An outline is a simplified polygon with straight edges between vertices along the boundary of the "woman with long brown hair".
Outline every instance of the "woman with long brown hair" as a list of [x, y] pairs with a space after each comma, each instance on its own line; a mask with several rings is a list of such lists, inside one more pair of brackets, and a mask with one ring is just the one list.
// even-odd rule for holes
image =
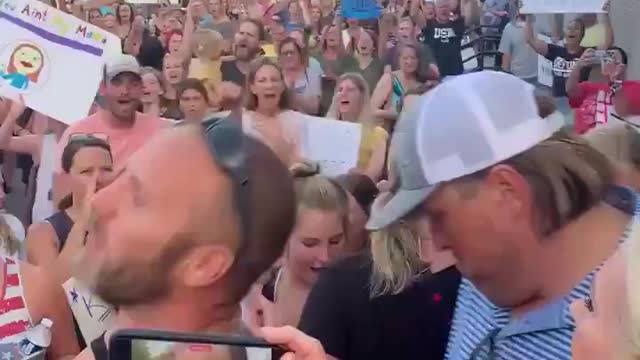
[[262, 58], [252, 62], [249, 73], [247, 77], [245, 106], [246, 110], [243, 115], [243, 128], [245, 132], [261, 140], [275, 151], [285, 164], [292, 165], [302, 157], [302, 147], [304, 143], [304, 133], [303, 128], [298, 118], [299, 114], [291, 110], [291, 100], [285, 84], [284, 77], [280, 68], [277, 64], [267, 58]]

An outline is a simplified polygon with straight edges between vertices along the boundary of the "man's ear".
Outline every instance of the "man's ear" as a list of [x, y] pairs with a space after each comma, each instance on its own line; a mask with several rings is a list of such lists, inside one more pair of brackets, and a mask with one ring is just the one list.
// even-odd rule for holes
[[204, 287], [209, 286], [222, 278], [228, 272], [234, 261], [234, 254], [230, 248], [221, 244], [215, 245], [208, 245], [196, 247], [187, 256], [179, 269], [179, 273], [180, 280], [186, 287]]

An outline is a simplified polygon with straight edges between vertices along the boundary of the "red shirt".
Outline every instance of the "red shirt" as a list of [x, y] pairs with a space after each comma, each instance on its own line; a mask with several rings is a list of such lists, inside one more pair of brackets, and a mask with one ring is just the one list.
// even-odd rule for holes
[[575, 109], [575, 118], [574, 123], [575, 129], [578, 134], [583, 134], [598, 125], [606, 124], [609, 120], [609, 113], [613, 110], [612, 95], [609, 84], [589, 82], [581, 82], [578, 86], [578, 95], [569, 99], [570, 106]]

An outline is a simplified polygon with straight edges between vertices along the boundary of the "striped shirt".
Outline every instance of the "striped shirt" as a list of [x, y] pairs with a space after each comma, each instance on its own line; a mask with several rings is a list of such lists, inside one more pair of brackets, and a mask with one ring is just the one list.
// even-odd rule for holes
[[[463, 279], [460, 286], [445, 359], [450, 360], [572, 360], [571, 346], [575, 323], [570, 310], [571, 303], [575, 300], [585, 298], [590, 295], [594, 277], [600, 267], [598, 267], [590, 273], [567, 295], [513, 320], [509, 309], [500, 308], [494, 305], [467, 279]], [[622, 244], [630, 234], [631, 226], [627, 226], [620, 240]], [[640, 208], [640, 195], [634, 199], [636, 203], [636, 217]]]
[[0, 304], [0, 343], [13, 343], [18, 342], [23, 339], [24, 334], [30, 326], [31, 322], [30, 316], [25, 304], [23, 293], [23, 289], [19, 273], [19, 265], [13, 260], [9, 258], [4, 258], [4, 288], [2, 292], [4, 295]]

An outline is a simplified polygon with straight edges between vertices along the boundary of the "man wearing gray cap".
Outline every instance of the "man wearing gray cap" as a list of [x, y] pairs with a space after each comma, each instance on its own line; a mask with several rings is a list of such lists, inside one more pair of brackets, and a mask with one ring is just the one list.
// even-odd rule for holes
[[[390, 154], [399, 171], [398, 189], [387, 203], [373, 209], [368, 228], [374, 230], [388, 225], [411, 211], [429, 221], [431, 238], [439, 248], [452, 250], [458, 261], [458, 267], [465, 278], [460, 287], [447, 353], [447, 359], [571, 359], [571, 339], [575, 324], [568, 308], [572, 301], [589, 295], [594, 271], [625, 239], [627, 226], [635, 210], [635, 195], [626, 189], [612, 188], [612, 173], [606, 158], [584, 142], [564, 134], [554, 133], [557, 121], [539, 118], [533, 87], [510, 75], [491, 72], [463, 75], [443, 84], [422, 99], [414, 114], [402, 120], [415, 123], [417, 137], [400, 139], [410, 143], [394, 147], [405, 152]], [[424, 180], [415, 171], [407, 171], [412, 166], [422, 169]], [[411, 163], [412, 151], [420, 159], [419, 164]], [[601, 201], [605, 196], [612, 199], [610, 207]], [[500, 96], [495, 96], [497, 88], [501, 90]]]
[[[100, 85], [99, 92], [104, 101], [101, 108], [95, 113], [70, 125], [62, 136], [58, 145], [55, 164], [57, 168], [56, 175], [61, 175], [61, 155], [69, 140], [78, 134], [90, 134], [107, 139], [110, 145], [116, 170], [122, 167], [129, 157], [149, 140], [158, 131], [166, 127], [171, 123], [156, 116], [136, 112], [140, 104], [140, 98], [143, 92], [143, 87], [140, 73], [141, 69], [135, 57], [122, 54], [107, 59], [104, 70], [104, 78]], [[54, 176], [54, 201], [61, 198], [68, 192], [60, 176]]]
[[[368, 229], [375, 230], [388, 225], [411, 212], [417, 224], [428, 223], [430, 235], [437, 247], [452, 250], [464, 279], [460, 286], [447, 352], [446, 359], [571, 360], [571, 341], [575, 325], [570, 309], [571, 302], [589, 297], [595, 271], [626, 238], [630, 221], [636, 209], [636, 195], [630, 190], [613, 186], [613, 173], [605, 157], [583, 141], [555, 130], [559, 121], [539, 117], [533, 86], [511, 75], [493, 72], [483, 72], [460, 76], [442, 84], [423, 97], [412, 113], [402, 118], [392, 141], [390, 157], [399, 179], [391, 179], [393, 196], [385, 203], [373, 207]], [[300, 359], [324, 359], [322, 347], [318, 342], [290, 328], [265, 330], [267, 340], [285, 343], [295, 350]]]

